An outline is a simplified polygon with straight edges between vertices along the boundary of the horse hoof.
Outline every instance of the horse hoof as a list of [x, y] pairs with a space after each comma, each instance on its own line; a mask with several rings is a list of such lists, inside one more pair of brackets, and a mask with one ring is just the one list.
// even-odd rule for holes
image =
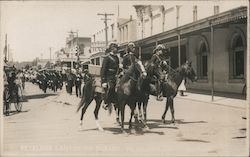
[[82, 126], [79, 126], [78, 130], [81, 131], [83, 130]]
[[104, 132], [104, 129], [101, 127], [100, 127], [97, 129], [101, 132]]
[[145, 131], [149, 131], [150, 129], [147, 125], [142, 129]]
[[121, 131], [122, 134], [127, 135], [127, 133], [123, 128]]
[[166, 120], [164, 119], [162, 119], [162, 123], [165, 124], [166, 124]]
[[119, 118], [116, 118], [116, 123], [118, 124], [122, 123], [119, 121]]

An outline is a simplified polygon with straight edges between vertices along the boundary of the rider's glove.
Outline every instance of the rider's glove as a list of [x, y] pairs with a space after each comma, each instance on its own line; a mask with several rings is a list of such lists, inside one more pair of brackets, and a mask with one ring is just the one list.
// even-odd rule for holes
[[146, 78], [147, 74], [146, 72], [143, 72], [142, 75], [143, 78]]
[[105, 88], [107, 88], [108, 84], [107, 86], [107, 83], [102, 83], [102, 87]]

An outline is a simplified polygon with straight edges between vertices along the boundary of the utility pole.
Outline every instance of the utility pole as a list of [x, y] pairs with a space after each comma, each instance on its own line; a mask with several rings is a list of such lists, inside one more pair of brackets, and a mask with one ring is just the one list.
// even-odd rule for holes
[[4, 62], [7, 63], [8, 62], [7, 57], [7, 33], [5, 36], [5, 41], [4, 54], [5, 55]]
[[[75, 38], [74, 33], [76, 34], [76, 43], [77, 45], [76, 46], [78, 50], [77, 53], [77, 62], [78, 64], [80, 60], [79, 55], [80, 55], [79, 52], [79, 42], [78, 38], [79, 40], [78, 34], [78, 30], [75, 31], [75, 32], [71, 30], [71, 31], [67, 33], [70, 33], [73, 37], [71, 40], [71, 44], [70, 47], [73, 47], [74, 46], [74, 36]], [[71, 69], [73, 69], [73, 51], [71, 51]]]
[[96, 15], [100, 15], [105, 16], [103, 17], [105, 18], [100, 20], [104, 20], [105, 28], [105, 44], [107, 49], [108, 45], [108, 37], [107, 28], [108, 30], [107, 22], [108, 20], [112, 20], [107, 18], [108, 16], [112, 16], [115, 14], [111, 14], [105, 13], [103, 14], [99, 13]]

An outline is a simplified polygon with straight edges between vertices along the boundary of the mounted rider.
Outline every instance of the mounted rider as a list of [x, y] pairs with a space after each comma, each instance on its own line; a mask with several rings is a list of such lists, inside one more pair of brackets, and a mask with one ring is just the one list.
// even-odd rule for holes
[[101, 84], [105, 91], [104, 100], [105, 105], [103, 106], [105, 110], [106, 108], [107, 110], [108, 105], [115, 102], [115, 98], [116, 76], [119, 71], [119, 59], [117, 55], [118, 51], [118, 45], [115, 43], [111, 43], [108, 48], [110, 52], [109, 53], [106, 57], [105, 55], [102, 65], [101, 70]]
[[136, 48], [134, 43], [133, 42], [129, 42], [131, 43], [128, 43], [127, 48], [127, 53], [123, 56], [123, 60], [122, 62], [123, 68], [125, 72], [128, 70], [131, 65], [131, 64], [135, 63], [136, 59], [140, 58], [139, 57], [135, 55], [135, 48]]
[[[144, 67], [142, 64], [141, 60], [139, 59], [139, 55], [140, 54], [136, 53], [136, 47], [134, 43], [133, 42], [129, 42], [127, 46], [127, 53], [123, 56], [123, 60], [122, 63], [124, 72], [126, 73], [126, 72], [132, 64], [138, 63], [142, 65]], [[142, 84], [142, 80], [143, 79], [139, 78], [139, 81], [137, 85], [138, 85], [138, 90], [140, 90], [141, 82]], [[142, 76], [145, 77], [146, 77], [147, 73], [145, 72], [143, 72]]]
[[164, 66], [167, 66], [167, 62], [164, 59], [164, 57], [166, 57], [164, 53], [165, 52], [168, 50], [163, 44], [160, 44], [155, 47], [157, 48], [155, 48], [153, 53], [154, 53], [150, 61], [151, 65], [154, 67], [156, 66], [158, 70], [154, 70], [154, 76], [155, 76], [157, 80], [155, 81], [156, 89], [157, 99], [158, 101], [162, 101], [163, 100], [162, 97], [161, 82], [164, 78], [163, 71], [160, 69]]

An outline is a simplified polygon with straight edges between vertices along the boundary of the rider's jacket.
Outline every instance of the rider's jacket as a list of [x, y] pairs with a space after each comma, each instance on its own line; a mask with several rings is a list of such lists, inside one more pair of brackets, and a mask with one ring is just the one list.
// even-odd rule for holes
[[134, 64], [136, 60], [136, 58], [134, 54], [130, 52], [126, 54], [125, 54], [123, 58], [122, 65], [123, 65], [123, 69], [128, 70], [131, 64], [133, 63]]
[[161, 66], [162, 60], [162, 59], [158, 54], [154, 54], [151, 59], [151, 63], [158, 66]]
[[117, 73], [118, 75], [119, 65], [119, 60], [118, 56], [113, 54], [110, 54], [106, 56], [105, 57], [102, 64], [101, 71], [101, 79], [102, 83], [106, 82], [110, 80], [115, 80], [116, 78]]

